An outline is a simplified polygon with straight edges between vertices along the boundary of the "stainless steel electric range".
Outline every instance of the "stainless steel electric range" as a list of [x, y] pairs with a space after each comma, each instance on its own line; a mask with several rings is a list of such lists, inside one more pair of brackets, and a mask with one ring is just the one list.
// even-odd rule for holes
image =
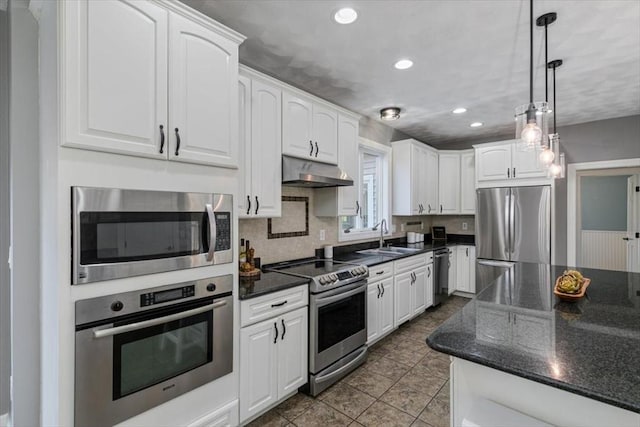
[[315, 396], [352, 371], [366, 360], [367, 354], [366, 340], [367, 336], [366, 321], [367, 317], [366, 298], [367, 280], [369, 273], [367, 266], [324, 259], [308, 259], [275, 264], [266, 268], [267, 270], [310, 279], [309, 320], [309, 381], [301, 390]]

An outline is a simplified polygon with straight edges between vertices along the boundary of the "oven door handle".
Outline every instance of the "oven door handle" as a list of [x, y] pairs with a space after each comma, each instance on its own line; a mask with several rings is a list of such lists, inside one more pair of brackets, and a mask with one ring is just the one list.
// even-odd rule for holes
[[176, 320], [178, 320], [215, 309], [223, 306], [227, 304], [226, 299], [209, 305], [162, 317], [111, 328], [99, 330], [94, 330], [93, 334], [96, 339], [102, 338], [145, 328]]
[[339, 375], [343, 372], [351, 368], [359, 363], [362, 359], [366, 358], [367, 354], [367, 348], [365, 347], [360, 350], [361, 353], [356, 357], [345, 365], [334, 371], [324, 375], [319, 376], [315, 378], [315, 382], [320, 383], [331, 379]]
[[350, 291], [327, 297], [323, 298], [318, 298], [315, 300], [317, 308], [343, 299], [357, 294], [362, 292], [366, 290], [366, 282], [365, 284], [354, 289]]
[[217, 237], [217, 231], [216, 227], [215, 216], [212, 204], [206, 203], [206, 209], [208, 217], [210, 234], [209, 250], [206, 256], [206, 261], [211, 261], [214, 259], [215, 249]]

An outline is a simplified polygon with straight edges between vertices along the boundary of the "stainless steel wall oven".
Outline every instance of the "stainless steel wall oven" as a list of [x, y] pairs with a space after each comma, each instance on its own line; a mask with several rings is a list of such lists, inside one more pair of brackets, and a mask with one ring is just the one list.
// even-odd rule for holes
[[110, 426], [127, 419], [231, 372], [233, 368], [233, 275], [217, 277], [85, 300], [76, 301], [75, 378], [75, 426]]
[[233, 252], [231, 243], [233, 216], [233, 196], [222, 194], [193, 193], [72, 187], [72, 285], [167, 271], [232, 262]]

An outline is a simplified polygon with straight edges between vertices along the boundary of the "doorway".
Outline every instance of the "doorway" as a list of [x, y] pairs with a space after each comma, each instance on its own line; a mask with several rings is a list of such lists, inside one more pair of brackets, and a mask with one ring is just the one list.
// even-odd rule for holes
[[568, 264], [572, 266], [625, 271], [640, 271], [640, 234], [637, 238], [635, 233], [640, 233], [640, 191], [636, 191], [636, 187], [640, 190], [640, 159], [626, 159], [617, 161], [595, 162], [569, 165], [567, 228]]

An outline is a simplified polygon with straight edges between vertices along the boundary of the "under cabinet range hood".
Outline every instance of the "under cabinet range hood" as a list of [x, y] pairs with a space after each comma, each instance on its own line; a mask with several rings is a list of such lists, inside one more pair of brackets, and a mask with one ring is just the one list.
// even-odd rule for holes
[[282, 158], [282, 184], [288, 186], [316, 188], [328, 187], [349, 186], [353, 186], [353, 179], [349, 176], [337, 166], [318, 162], [310, 160], [304, 160], [284, 155]]

